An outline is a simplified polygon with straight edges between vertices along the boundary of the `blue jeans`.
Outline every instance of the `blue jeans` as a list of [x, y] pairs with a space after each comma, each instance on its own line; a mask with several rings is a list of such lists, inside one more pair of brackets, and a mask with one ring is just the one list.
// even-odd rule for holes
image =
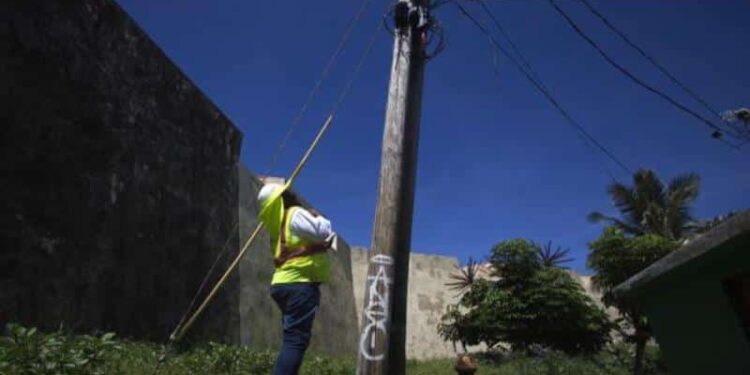
[[274, 369], [274, 375], [297, 375], [306, 350], [309, 345], [314, 318], [320, 303], [320, 292], [318, 283], [295, 283], [293, 284], [280, 284], [271, 286], [271, 295], [282, 312], [283, 344]]

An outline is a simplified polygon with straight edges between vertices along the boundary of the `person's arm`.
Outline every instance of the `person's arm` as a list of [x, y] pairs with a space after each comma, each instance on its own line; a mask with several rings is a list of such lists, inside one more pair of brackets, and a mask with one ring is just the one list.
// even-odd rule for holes
[[319, 242], [328, 241], [335, 235], [330, 221], [316, 212], [314, 213], [302, 208], [296, 210], [290, 221], [290, 229], [294, 234], [307, 241], [312, 242]]

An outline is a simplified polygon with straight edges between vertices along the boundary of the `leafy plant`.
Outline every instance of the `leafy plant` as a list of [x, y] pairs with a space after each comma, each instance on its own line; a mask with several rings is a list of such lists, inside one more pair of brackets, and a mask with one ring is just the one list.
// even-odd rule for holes
[[[17, 375], [58, 374], [71, 375], [92, 374], [83, 366], [67, 369], [57, 367], [59, 363], [55, 361], [51, 372], [37, 367], [39, 350], [38, 345], [50, 340], [58, 343], [46, 347], [51, 351], [50, 356], [66, 356], [79, 345], [89, 349], [102, 348], [102, 338], [106, 342], [103, 356], [94, 362], [95, 372], [116, 375], [193, 375], [198, 374], [227, 375], [270, 374], [277, 354], [272, 351], [225, 345], [214, 343], [172, 353], [156, 374], [154, 368], [161, 348], [155, 344], [117, 340], [112, 335], [91, 337], [64, 335], [60, 331], [47, 334], [41, 333], [32, 328], [12, 326], [0, 340], [0, 374]], [[492, 352], [477, 356], [481, 374], [510, 375], [526, 374], [591, 375], [624, 375], [627, 371], [625, 362], [628, 356], [632, 356], [632, 346], [614, 345], [598, 353], [588, 356], [570, 356], [559, 352], [547, 350], [534, 350], [527, 354], [508, 352]], [[349, 375], [355, 372], [355, 361], [353, 357], [337, 358], [308, 353], [301, 369], [301, 375]], [[408, 360], [407, 373], [411, 375], [455, 374], [451, 358], [426, 361]], [[645, 373], [652, 375], [664, 374], [657, 348], [649, 348], [646, 353]]]
[[596, 271], [593, 280], [595, 285], [604, 291], [604, 302], [609, 306], [616, 306], [633, 332], [619, 330], [627, 341], [634, 343], [636, 348], [633, 366], [633, 374], [641, 375], [644, 352], [651, 333], [647, 320], [633, 301], [615, 301], [610, 291], [616, 286], [639, 272], [677, 247], [678, 242], [701, 230], [701, 226], [697, 225], [690, 213], [690, 205], [696, 200], [699, 193], [700, 177], [692, 173], [678, 176], [665, 185], [652, 170], [639, 170], [633, 176], [633, 185], [629, 186], [619, 183], [609, 185], [608, 192], [620, 214], [618, 218], [595, 212], [591, 213], [588, 218], [593, 222], [606, 222], [610, 226], [599, 238], [590, 244], [591, 251], [588, 261], [588, 266]]
[[606, 305], [616, 307], [622, 315], [626, 330], [621, 327], [618, 331], [626, 341], [635, 344], [634, 373], [638, 374], [642, 373], [642, 361], [647, 343], [651, 336], [651, 331], [647, 319], [635, 301], [615, 298], [611, 292], [614, 288], [667, 254], [675, 250], [680, 245], [678, 241], [667, 239], [655, 234], [649, 234], [633, 237], [614, 227], [610, 227], [605, 229], [602, 235], [596, 240], [589, 244], [591, 251], [587, 262], [588, 266], [596, 272], [592, 279], [594, 286], [603, 291], [603, 301]]
[[449, 275], [449, 278], [454, 280], [446, 284], [450, 289], [462, 292], [473, 285], [477, 279], [479, 268], [479, 263], [472, 258], [470, 258], [465, 266], [456, 266], [457, 272]]
[[638, 170], [633, 176], [633, 186], [627, 186], [618, 182], [609, 185], [608, 192], [615, 206], [620, 212], [621, 218], [612, 217], [598, 212], [592, 212], [588, 217], [591, 222], [606, 222], [627, 234], [636, 236], [647, 234], [656, 234], [669, 239], [679, 239], [689, 234], [693, 220], [690, 211], [690, 206], [699, 195], [700, 177], [693, 173], [677, 176], [666, 186], [652, 170]]
[[535, 346], [547, 347], [573, 354], [596, 352], [607, 343], [611, 326], [606, 315], [585, 293], [581, 286], [565, 271], [552, 265], [565, 258], [565, 252], [549, 251], [550, 257], [541, 256], [546, 252], [531, 241], [519, 239], [502, 242], [493, 248], [489, 257], [496, 280], [475, 280], [461, 297], [459, 303], [448, 307], [438, 328], [443, 339], [468, 345], [483, 343], [492, 348], [501, 342], [508, 343], [513, 350], [528, 352]]
[[120, 350], [120, 346], [115, 342], [113, 333], [109, 333], [98, 336], [91, 336], [87, 335], [75, 337], [67, 336], [60, 330], [54, 333], [46, 335], [40, 333], [34, 328], [26, 328], [19, 325], [9, 324], [7, 328], [8, 333], [0, 339], [0, 359], [0, 368], [10, 373], [34, 375], [60, 374], [105, 375], [104, 365], [106, 358]]
[[544, 266], [549, 267], [556, 267], [565, 268], [561, 266], [573, 260], [570, 256], [569, 258], [570, 249], [559, 247], [553, 248], [551, 240], [545, 245], [538, 248], [537, 253], [539, 260]]

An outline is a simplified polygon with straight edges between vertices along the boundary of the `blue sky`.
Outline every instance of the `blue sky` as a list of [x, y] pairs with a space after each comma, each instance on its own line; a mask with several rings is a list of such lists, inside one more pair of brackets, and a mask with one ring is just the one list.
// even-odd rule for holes
[[[492, 74], [492, 52], [485, 38], [450, 4], [435, 11], [447, 34], [447, 49], [426, 68], [412, 247], [414, 251], [481, 259], [500, 240], [522, 237], [570, 248], [575, 259], [571, 268], [585, 272], [587, 245], [602, 229], [584, 220], [591, 210], [615, 213], [604, 189], [610, 181], [604, 166], [627, 182], [629, 176], [584, 145], [558, 113], [520, 76], [508, 60], [499, 59], [500, 77]], [[254, 171], [264, 173], [275, 150], [361, 1], [328, 0], [284, 2], [275, 1], [119, 0], [122, 6], [180, 67], [243, 131], [242, 161]], [[632, 168], [652, 168], [665, 179], [689, 171], [703, 176], [702, 192], [695, 206], [695, 216], [704, 217], [750, 207], [750, 147], [739, 153], [711, 139], [705, 126], [627, 80], [603, 61], [590, 46], [584, 43], [544, 0], [489, 0], [490, 6], [555, 96], [587, 130]], [[750, 106], [750, 22], [750, 4], [743, 0], [701, 1], [694, 0], [616, 1], [591, 0], [595, 7], [719, 110]], [[337, 229], [352, 244], [369, 246], [374, 214], [386, 94], [393, 38], [381, 29], [374, 49], [324, 141], [297, 182], [296, 189], [333, 219]], [[289, 142], [273, 174], [287, 175], [317, 130], [391, 1], [372, 0], [316, 100]], [[561, 0], [562, 6], [623, 65], [697, 110], [701, 108], [616, 37], [575, 0]], [[466, 4], [480, 17], [480, 8]]]

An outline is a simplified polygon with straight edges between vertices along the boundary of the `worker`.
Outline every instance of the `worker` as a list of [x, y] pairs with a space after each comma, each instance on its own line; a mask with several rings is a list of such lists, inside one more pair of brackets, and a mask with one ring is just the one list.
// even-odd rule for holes
[[261, 188], [258, 195], [260, 206], [260, 219], [270, 235], [275, 269], [271, 284], [271, 295], [282, 313], [283, 344], [275, 365], [273, 375], [297, 375], [306, 350], [309, 345], [314, 318], [320, 304], [320, 284], [329, 281], [330, 266], [327, 251], [331, 249], [335, 250], [336, 242], [336, 235], [332, 228], [330, 221], [315, 211], [303, 208], [293, 195], [286, 191], [285, 186], [269, 182]]

